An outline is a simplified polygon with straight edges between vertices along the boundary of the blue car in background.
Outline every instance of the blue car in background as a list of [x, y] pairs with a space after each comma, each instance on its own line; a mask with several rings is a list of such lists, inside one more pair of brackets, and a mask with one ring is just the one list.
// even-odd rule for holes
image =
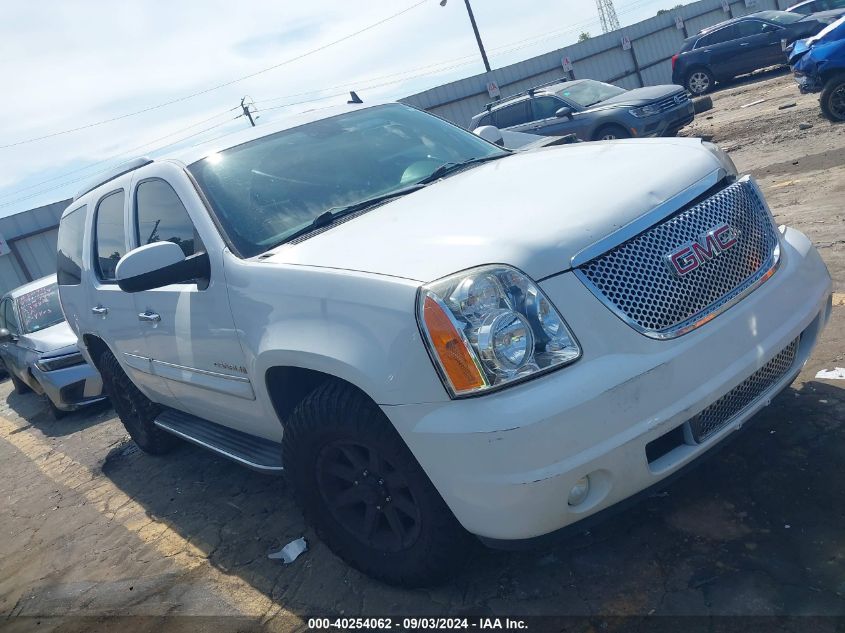
[[797, 41], [789, 52], [789, 62], [802, 93], [821, 92], [820, 99], [821, 110], [826, 117], [835, 122], [845, 121], [845, 16], [827, 27], [813, 37], [803, 40]]

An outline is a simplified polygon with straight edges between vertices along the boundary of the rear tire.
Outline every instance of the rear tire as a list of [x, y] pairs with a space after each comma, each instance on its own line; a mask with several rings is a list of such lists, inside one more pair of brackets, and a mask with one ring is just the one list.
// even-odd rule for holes
[[377, 405], [350, 385], [336, 381], [329, 381], [319, 386], [301, 402], [286, 422], [283, 441], [283, 464], [296, 500], [321, 539], [341, 558], [363, 573], [391, 584], [411, 587], [432, 585], [445, 580], [464, 564], [474, 540], [459, 524], [395, 429]]
[[699, 96], [709, 92], [715, 87], [715, 78], [710, 70], [704, 67], [699, 67], [691, 69], [684, 82], [685, 87], [693, 96]]
[[98, 368], [102, 377], [104, 390], [109, 397], [114, 408], [133, 441], [145, 452], [156, 455], [169, 452], [178, 445], [179, 441], [175, 436], [155, 426], [154, 421], [162, 409], [143, 395], [125, 373], [114, 356], [110, 351], [105, 351], [101, 354], [98, 364]]
[[845, 121], [845, 73], [839, 73], [830, 78], [826, 83], [820, 95], [820, 103], [822, 112], [824, 116], [833, 122], [841, 122]]
[[622, 126], [615, 124], [603, 125], [593, 136], [593, 141], [624, 139], [631, 137], [631, 133]]

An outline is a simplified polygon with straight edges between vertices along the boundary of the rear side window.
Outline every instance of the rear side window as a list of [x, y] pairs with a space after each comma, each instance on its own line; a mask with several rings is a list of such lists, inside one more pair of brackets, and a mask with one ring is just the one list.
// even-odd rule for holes
[[505, 128], [525, 124], [531, 120], [531, 116], [528, 101], [523, 101], [503, 108], [495, 112], [496, 124], [498, 128]]
[[105, 196], [98, 204], [95, 220], [95, 243], [94, 247], [95, 261], [95, 266], [99, 278], [104, 281], [114, 281], [117, 263], [126, 252], [125, 243], [124, 214], [124, 192], [121, 190]]
[[738, 29], [734, 24], [720, 29], [699, 39], [696, 49], [705, 46], [710, 46], [722, 43], [736, 39], [740, 37]]
[[57, 245], [57, 279], [59, 285], [77, 285], [81, 283], [81, 277], [83, 250], [83, 239], [87, 210], [87, 206], [83, 205], [67, 214], [60, 220]]
[[144, 245], [160, 241], [170, 241], [180, 246], [186, 257], [203, 250], [201, 243], [186, 209], [176, 193], [168, 183], [159, 179], [152, 179], [141, 182], [136, 189], [136, 233], [139, 245]]

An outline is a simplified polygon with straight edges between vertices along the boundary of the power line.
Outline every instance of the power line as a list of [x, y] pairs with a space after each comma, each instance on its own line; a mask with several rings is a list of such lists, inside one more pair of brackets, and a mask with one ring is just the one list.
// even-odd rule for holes
[[[235, 107], [230, 109], [176, 130], [138, 146], [76, 169], [71, 170], [59, 175], [19, 189], [0, 195], [0, 200], [19, 193], [35, 188], [53, 181], [58, 180], [79, 172], [87, 171], [99, 165], [110, 162], [118, 158], [127, 154], [133, 154], [149, 146], [220, 117], [238, 109], [239, 108]], [[109, 165], [105, 170], [112, 169]]]
[[398, 12], [343, 37], [285, 60], [281, 62], [254, 72], [178, 98], [132, 112], [77, 127], [6, 144], [0, 145], [0, 149], [10, 148], [74, 132], [113, 122], [155, 110], [191, 99], [247, 80], [289, 64], [322, 51], [360, 35], [404, 14], [425, 3], [428, 0], [420, 0], [414, 4]]
[[[101, 170], [67, 181], [58, 184], [52, 187], [0, 204], [0, 208], [10, 206], [18, 203], [67, 186], [68, 185], [87, 180], [99, 174], [110, 170], [114, 165]], [[158, 151], [177, 144], [194, 137], [227, 124], [244, 115], [237, 115], [231, 119], [227, 120], [171, 142], [162, 146], [155, 148], [149, 151]], [[63, 177], [69, 174], [65, 174]]]

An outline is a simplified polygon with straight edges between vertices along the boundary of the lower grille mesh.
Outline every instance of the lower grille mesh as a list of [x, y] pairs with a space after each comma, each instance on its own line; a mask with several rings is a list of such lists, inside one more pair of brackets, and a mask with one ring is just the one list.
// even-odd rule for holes
[[692, 435], [696, 442], [702, 442], [720, 429], [755, 400], [786, 375], [794, 362], [799, 342], [797, 338], [761, 368], [721, 398], [712, 404], [690, 421]]

